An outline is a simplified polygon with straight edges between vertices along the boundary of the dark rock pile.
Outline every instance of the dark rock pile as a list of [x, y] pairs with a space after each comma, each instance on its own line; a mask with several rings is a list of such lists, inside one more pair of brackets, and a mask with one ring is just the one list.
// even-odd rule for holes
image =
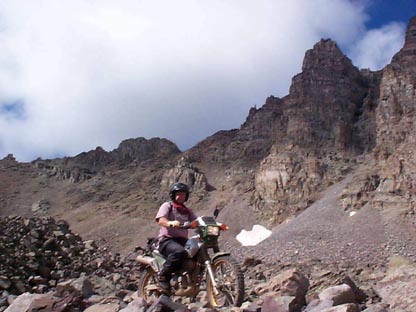
[[51, 217], [39, 218], [5, 217], [0, 219], [0, 297], [4, 297], [4, 293], [14, 295], [19, 295], [25, 292], [38, 293], [44, 293], [55, 288], [60, 282], [70, 279], [78, 278], [85, 275], [94, 275], [111, 281], [119, 289], [135, 289], [138, 273], [135, 269], [139, 267], [129, 258], [122, 259], [119, 254], [111, 254], [105, 249], [98, 248], [93, 241], [83, 241], [80, 236], [71, 232], [67, 221], [56, 221]]

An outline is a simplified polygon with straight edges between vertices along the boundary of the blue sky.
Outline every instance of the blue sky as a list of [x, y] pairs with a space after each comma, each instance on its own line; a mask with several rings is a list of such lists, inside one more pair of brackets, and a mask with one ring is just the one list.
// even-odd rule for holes
[[378, 28], [392, 21], [400, 21], [404, 23], [408, 22], [412, 16], [416, 15], [416, 0], [375, 0], [370, 2], [369, 7], [367, 11], [370, 16], [370, 18], [366, 24], [367, 27], [372, 28]]
[[292, 77], [300, 71], [305, 51], [322, 38], [333, 38], [358, 68], [382, 69], [403, 45], [406, 25], [412, 14], [416, 14], [416, 0], [291, 0], [212, 0], [208, 1], [188, 0], [151, 0], [145, 1], [127, 0], [53, 1], [0, 0], [0, 124], [0, 159], [11, 152], [19, 161], [29, 161], [39, 157], [72, 156], [99, 146], [111, 151], [124, 139], [136, 137], [163, 137], [171, 140], [184, 150], [217, 131], [238, 128], [244, 122], [250, 107], [263, 105], [265, 98], [272, 94], [281, 97], [287, 95]]

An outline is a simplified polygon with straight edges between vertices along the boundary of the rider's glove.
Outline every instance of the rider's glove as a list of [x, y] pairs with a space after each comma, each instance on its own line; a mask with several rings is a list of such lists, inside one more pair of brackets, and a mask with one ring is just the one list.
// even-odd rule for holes
[[176, 220], [174, 221], [168, 221], [168, 223], [167, 223], [169, 227], [178, 227], [180, 226], [180, 222]]

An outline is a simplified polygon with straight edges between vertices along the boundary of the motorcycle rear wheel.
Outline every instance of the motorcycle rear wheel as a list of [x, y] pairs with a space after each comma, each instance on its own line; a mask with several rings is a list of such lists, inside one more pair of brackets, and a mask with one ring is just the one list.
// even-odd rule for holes
[[138, 296], [142, 298], [147, 302], [152, 302], [158, 299], [160, 295], [160, 292], [158, 287], [157, 278], [157, 273], [153, 270], [149, 266], [143, 274], [139, 282], [138, 295]]
[[236, 260], [229, 256], [221, 256], [214, 260], [212, 264], [215, 280], [218, 286], [218, 294], [215, 293], [214, 287], [208, 273], [207, 274], [207, 292], [209, 303], [213, 308], [228, 307], [236, 306], [237, 307], [241, 306], [244, 299], [244, 276], [240, 266]]

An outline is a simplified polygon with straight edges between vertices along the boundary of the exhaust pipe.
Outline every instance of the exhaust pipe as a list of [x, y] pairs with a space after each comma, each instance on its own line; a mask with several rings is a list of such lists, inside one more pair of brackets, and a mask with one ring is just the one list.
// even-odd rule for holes
[[142, 264], [149, 265], [151, 265], [151, 262], [154, 258], [147, 256], [143, 256], [139, 255], [136, 257], [136, 261], [137, 261]]
[[149, 266], [155, 271], [157, 272], [159, 271], [159, 267], [157, 262], [155, 258], [147, 256], [138, 255], [135, 260], [142, 264]]

